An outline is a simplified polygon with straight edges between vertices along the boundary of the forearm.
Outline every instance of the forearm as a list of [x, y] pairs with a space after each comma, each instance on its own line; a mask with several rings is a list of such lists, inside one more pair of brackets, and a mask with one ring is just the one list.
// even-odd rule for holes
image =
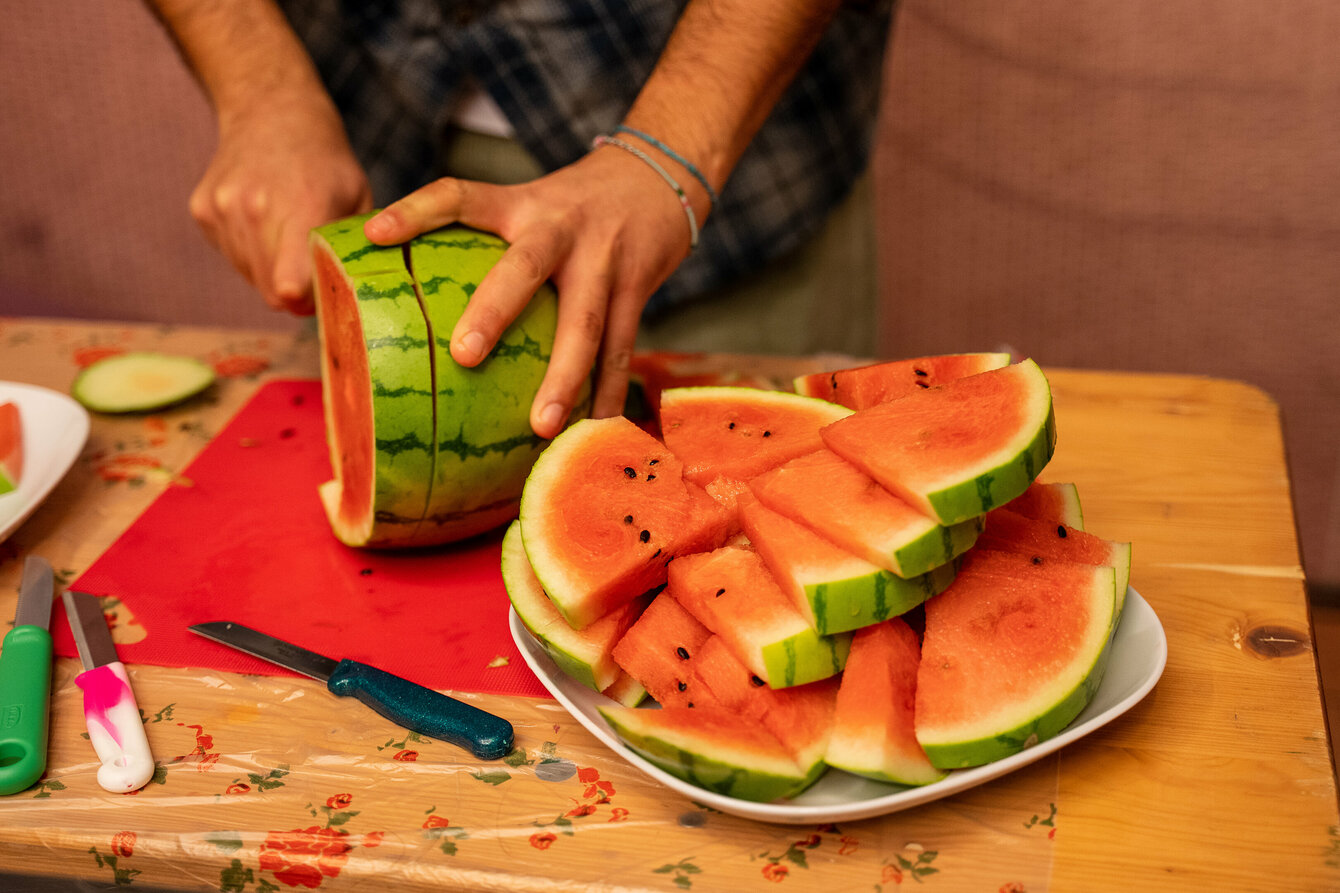
[[842, 0], [690, 0], [665, 50], [626, 118], [625, 124], [654, 135], [695, 164], [713, 186], [720, 189], [742, 153], [816, 45]]

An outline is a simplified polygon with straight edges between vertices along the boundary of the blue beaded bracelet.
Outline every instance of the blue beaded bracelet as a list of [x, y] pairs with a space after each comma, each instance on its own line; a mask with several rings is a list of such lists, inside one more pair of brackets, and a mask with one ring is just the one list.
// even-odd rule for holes
[[614, 133], [626, 133], [636, 137], [654, 147], [679, 164], [693, 176], [703, 187], [706, 191], [713, 207], [718, 205], [718, 195], [705, 177], [692, 163], [661, 141], [646, 133], [621, 124], [615, 128]]
[[619, 148], [633, 155], [651, 167], [675, 192], [686, 214], [690, 232], [691, 248], [697, 248], [699, 232], [696, 216], [688, 197], [679, 183], [664, 167], [648, 154], [635, 146], [615, 137], [602, 135], [595, 138], [592, 144], [595, 149], [608, 144]]

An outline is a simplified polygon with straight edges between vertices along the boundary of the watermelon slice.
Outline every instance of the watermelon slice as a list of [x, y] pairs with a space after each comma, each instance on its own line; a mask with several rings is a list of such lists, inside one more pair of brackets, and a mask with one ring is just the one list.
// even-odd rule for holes
[[661, 769], [692, 784], [718, 794], [751, 801], [769, 802], [796, 794], [813, 782], [808, 772], [799, 767], [784, 745], [762, 727], [741, 721], [739, 715], [723, 708], [693, 708], [633, 709], [618, 707], [599, 707], [600, 714], [630, 748]]
[[518, 617], [559, 667], [569, 676], [596, 691], [603, 691], [618, 682], [621, 671], [613, 656], [613, 649], [650, 601], [650, 596], [641, 597], [616, 609], [581, 631], [572, 628], [549, 599], [533, 573], [522, 544], [519, 522], [514, 522], [508, 527], [502, 542], [501, 571], [509, 599]]
[[22, 417], [18, 405], [11, 402], [0, 403], [0, 495], [16, 490], [21, 482], [24, 458]]
[[1041, 481], [1033, 481], [1023, 493], [1001, 506], [1028, 518], [1060, 524], [1080, 530], [1084, 530], [1084, 511], [1079, 502], [1079, 488], [1072, 484], [1045, 484]]
[[1114, 624], [1121, 614], [1129, 581], [1131, 561], [1131, 543], [1106, 540], [1066, 524], [1029, 518], [1010, 510], [1006, 507], [988, 513], [983, 534], [978, 541], [978, 547], [1062, 559], [1089, 564], [1111, 566], [1115, 571], [1115, 603]]
[[955, 571], [952, 562], [906, 580], [838, 546], [799, 523], [766, 507], [755, 499], [747, 499], [739, 508], [740, 521], [746, 536], [792, 604], [821, 636], [857, 629], [904, 613], [951, 584]]
[[660, 400], [660, 430], [666, 446], [683, 461], [686, 479], [705, 487], [718, 477], [740, 480], [749, 479], [792, 458], [822, 447], [818, 428], [851, 414], [847, 409], [827, 402], [782, 392], [740, 387], [693, 387], [664, 390]]
[[945, 769], [975, 766], [1003, 758], [1056, 735], [1082, 711], [1097, 690], [1105, 670], [1113, 616], [1115, 571], [1111, 568], [976, 549], [967, 556], [953, 586], [926, 602], [922, 655], [917, 678], [915, 710], [916, 737], [933, 765]]
[[662, 592], [652, 602], [615, 645], [612, 653], [614, 661], [631, 677], [637, 680], [651, 696], [663, 706], [686, 707], [715, 705], [717, 701], [710, 690], [701, 690], [693, 675], [691, 668], [704, 644], [713, 634], [674, 599]]
[[1021, 495], [1053, 455], [1055, 443], [1055, 424], [1049, 385], [1044, 374], [1031, 359], [1013, 365], [952, 381], [937, 387], [861, 410], [820, 430], [826, 446], [922, 512], [946, 525], [976, 517]]
[[748, 482], [751, 491], [764, 505], [808, 527], [840, 547], [907, 580], [941, 567], [974, 544], [982, 522], [975, 518], [946, 528], [881, 487], [878, 483], [830, 450], [822, 449], [797, 458]]
[[837, 697], [833, 728], [825, 758], [828, 764], [852, 773], [882, 781], [906, 785], [923, 785], [940, 780], [946, 773], [932, 765], [916, 738], [914, 719], [917, 672], [921, 658], [918, 637], [903, 619], [897, 618], [856, 631]]
[[967, 353], [961, 354], [932, 356], [886, 362], [824, 373], [816, 373], [798, 377], [793, 381], [797, 394], [824, 399], [856, 410], [864, 409], [954, 380], [1009, 365], [1009, 353]]
[[537, 578], [569, 623], [579, 630], [620, 605], [666, 582], [667, 567], [676, 556], [716, 548], [732, 533], [732, 514], [695, 485], [683, 481], [681, 462], [654, 438], [623, 417], [577, 421], [557, 437], [538, 459], [523, 490], [520, 514], [523, 543]]
[[670, 568], [667, 591], [691, 614], [720, 637], [743, 664], [774, 688], [788, 687], [830, 677], [842, 671], [851, 635], [820, 636], [800, 615], [770, 575], [758, 554], [748, 547], [726, 546], [710, 552], [678, 558]]
[[420, 544], [420, 524], [426, 512], [433, 465], [434, 396], [427, 327], [401, 249], [372, 246], [362, 234], [363, 216], [332, 223], [313, 231], [312, 242], [317, 317], [322, 349], [322, 380], [324, 408], [333, 479], [319, 486], [320, 498], [335, 536], [350, 546], [393, 547]]
[[106, 356], [83, 368], [71, 384], [71, 393], [80, 404], [93, 411], [107, 413], [126, 413], [156, 411], [179, 403], [202, 392], [214, 383], [217, 374], [212, 366], [194, 357], [151, 351], [133, 351]]
[[625, 672], [620, 671], [616, 681], [601, 692], [604, 696], [625, 707], [636, 707], [646, 699], [647, 692], [640, 682]]

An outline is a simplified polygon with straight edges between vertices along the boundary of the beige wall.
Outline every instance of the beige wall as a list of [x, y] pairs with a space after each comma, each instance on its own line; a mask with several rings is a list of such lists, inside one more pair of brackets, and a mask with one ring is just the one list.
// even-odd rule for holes
[[[1185, 371], [1246, 379], [1271, 391], [1285, 413], [1307, 564], [1313, 577], [1340, 589], [1340, 520], [1336, 494], [1340, 409], [1340, 7], [1325, 0], [1284, 3], [1052, 0], [906, 0], [896, 31], [877, 162], [888, 356], [1010, 346], [1046, 364]], [[291, 327], [293, 319], [271, 313], [202, 239], [185, 212], [186, 197], [207, 161], [214, 136], [208, 110], [159, 28], [134, 0], [66, 5], [20, 0], [8, 5], [0, 39], [0, 312]]]

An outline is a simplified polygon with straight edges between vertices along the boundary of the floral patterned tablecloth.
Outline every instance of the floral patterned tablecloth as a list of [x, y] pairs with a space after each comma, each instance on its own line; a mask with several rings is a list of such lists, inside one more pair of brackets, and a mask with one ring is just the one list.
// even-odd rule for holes
[[[980, 787], [903, 812], [849, 823], [802, 826], [769, 824], [726, 815], [677, 795], [644, 776], [586, 731], [555, 701], [456, 693], [514, 722], [517, 746], [503, 761], [479, 762], [455, 747], [402, 730], [352, 701], [333, 699], [317, 681], [144, 666], [128, 667], [157, 764], [152, 782], [133, 795], [109, 795], [94, 780], [98, 765], [84, 729], [76, 661], [60, 659], [54, 669], [48, 771], [36, 787], [0, 800], [0, 887], [23, 876], [71, 878], [108, 886], [269, 893], [286, 890], [754, 890], [782, 888], [889, 891], [903, 886], [1039, 893], [1067, 874], [1056, 858], [1075, 813], [1086, 877], [1116, 879], [1140, 853], [1095, 840], [1093, 812], [1111, 821], [1111, 810], [1090, 795], [1108, 784], [1148, 793], [1152, 714], [1144, 705], [1079, 744]], [[111, 351], [158, 349], [204, 357], [217, 368], [221, 380], [205, 397], [156, 415], [92, 418], [92, 435], [77, 462], [41, 508], [0, 547], [0, 616], [11, 617], [24, 554], [47, 555], [64, 584], [81, 574], [180, 473], [265, 379], [316, 376], [318, 349], [313, 336], [46, 320], [0, 320], [0, 378], [66, 391], [79, 367]], [[752, 380], [785, 379], [817, 362], [759, 360], [748, 370]], [[1309, 870], [1320, 870], [1335, 834], [1309, 817]], [[126, 604], [104, 604], [120, 642], [143, 634]], [[1160, 820], [1156, 801], [1144, 816], [1124, 815], [1116, 827]], [[1089, 468], [1100, 493], [1107, 457], [1097, 457]], [[1198, 857], [1188, 864], [1217, 878]], [[1156, 591], [1141, 590], [1162, 613]]]

